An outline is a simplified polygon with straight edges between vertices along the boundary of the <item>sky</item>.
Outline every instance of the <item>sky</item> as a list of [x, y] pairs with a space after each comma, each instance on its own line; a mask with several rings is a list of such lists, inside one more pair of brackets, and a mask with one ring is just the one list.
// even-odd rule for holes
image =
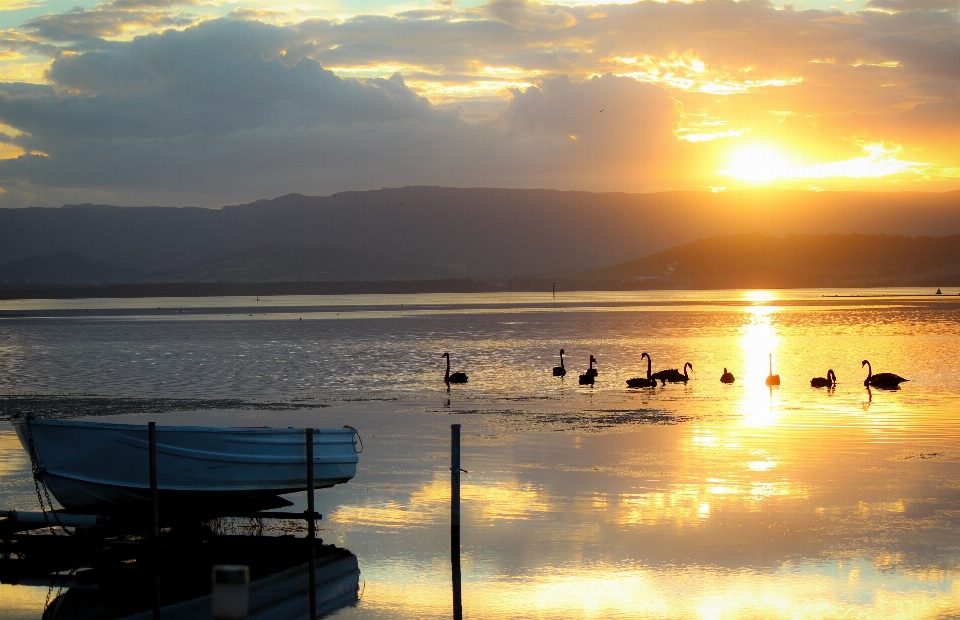
[[946, 191], [960, 186], [960, 0], [812, 0], [797, 4], [752, 0], [644, 1], [633, 3], [540, 3], [523, 0], [300, 1], [142, 0], [0, 0], [0, 207], [45, 206], [88, 202], [124, 205], [217, 206], [292, 193], [319, 194], [410, 185], [642, 192], [781, 188], [811, 190]]

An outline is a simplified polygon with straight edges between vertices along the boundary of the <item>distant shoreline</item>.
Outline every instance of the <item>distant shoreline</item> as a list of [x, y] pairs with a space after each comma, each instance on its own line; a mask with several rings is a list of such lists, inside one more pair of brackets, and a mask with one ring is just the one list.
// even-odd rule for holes
[[268, 296], [289, 295], [407, 294], [463, 292], [490, 292], [498, 289], [489, 285], [469, 279], [397, 281], [287, 282], [217, 283], [140, 283], [101, 285], [73, 285], [7, 288], [0, 288], [0, 300], [31, 299], [127, 298], [170, 297]]
[[822, 295], [823, 298], [872, 298], [879, 297], [883, 298], [890, 297], [949, 297], [960, 296], [960, 293], [955, 295], [951, 294], [945, 294], [927, 293], [925, 294], [887, 294], [865, 295]]
[[[27, 286], [0, 288], [0, 300], [45, 299], [130, 298], [249, 297], [261, 296], [399, 294], [526, 292], [551, 293], [554, 281], [550, 279], [518, 278], [496, 282], [486, 282], [465, 278], [459, 279], [375, 281], [263, 282], [235, 283], [135, 283], [104, 285], [52, 285], [32, 287]], [[637, 291], [671, 291], [761, 289], [787, 290], [817, 288], [889, 288], [903, 286], [894, 283], [844, 286], [831, 285], [815, 286], [761, 286], [757, 285], [731, 286], [663, 286], [663, 280], [643, 283], [601, 282], [589, 283], [556, 281], [556, 293], [592, 291], [624, 292]], [[932, 292], [915, 294], [837, 295], [822, 295], [823, 298], [905, 297], [957, 297], [952, 293], [936, 294]]]

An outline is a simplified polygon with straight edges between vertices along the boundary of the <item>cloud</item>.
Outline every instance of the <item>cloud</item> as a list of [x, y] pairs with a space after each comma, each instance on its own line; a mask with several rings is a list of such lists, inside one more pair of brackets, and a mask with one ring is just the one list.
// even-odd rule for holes
[[[46, 55], [48, 84], [32, 88], [0, 83], [0, 122], [24, 132], [14, 139], [26, 153], [46, 153], [0, 162], [1, 202], [14, 200], [14, 186], [37, 197], [49, 186], [136, 196], [157, 195], [173, 185], [186, 197], [221, 189], [235, 200], [293, 191], [312, 192], [393, 184], [425, 183], [641, 190], [716, 185], [722, 151], [733, 142], [764, 139], [808, 145], [817, 156], [828, 147], [837, 151], [807, 162], [849, 160], [858, 142], [902, 144], [911, 161], [934, 161], [914, 151], [925, 147], [956, 159], [936, 140], [959, 133], [960, 19], [948, 0], [870, 0], [872, 9], [851, 13], [778, 7], [766, 0], [715, 0], [574, 6], [513, 0], [493, 0], [478, 8], [443, 3], [390, 15], [369, 15], [274, 24], [282, 15], [244, 7], [223, 18], [203, 21], [183, 11], [206, 11], [207, 4], [161, 0], [117, 0], [37, 18], [0, 36], [0, 50]], [[663, 171], [678, 153], [687, 153], [681, 177], [669, 180]], [[944, 120], [939, 132], [920, 120], [925, 110]]]
[[[624, 168], [636, 171], [638, 165], [650, 163], [656, 153], [667, 154], [673, 141], [672, 130], [679, 116], [678, 104], [660, 87], [609, 74], [582, 82], [572, 81], [566, 76], [545, 80], [539, 85], [522, 92], [516, 89], [504, 115], [511, 131], [521, 136], [534, 135], [549, 136], [556, 141], [555, 167], [575, 166], [582, 167], [589, 161], [603, 162], [605, 174], [620, 174]], [[577, 157], [568, 157], [567, 150], [576, 150]], [[616, 153], [614, 158], [604, 153]]]
[[525, 30], [538, 28], [548, 30], [564, 28], [569, 28], [577, 24], [577, 20], [573, 15], [559, 8], [549, 8], [542, 4], [525, 0], [492, 0], [484, 7], [486, 12], [495, 19], [505, 22], [516, 28]]
[[0, 184], [9, 190], [0, 199], [8, 204], [23, 200], [27, 187], [32, 198], [84, 187], [119, 197], [179, 192], [180, 198], [217, 192], [216, 205], [228, 197], [242, 199], [289, 192], [421, 183], [479, 185], [590, 184], [594, 176], [632, 165], [639, 183], [653, 177], [636, 171], [662, 158], [678, 115], [676, 105], [663, 88], [609, 75], [580, 82], [563, 77], [541, 80], [539, 87], [514, 91], [501, 114], [481, 124], [464, 123], [457, 110], [440, 109], [408, 88], [399, 73], [388, 79], [343, 79], [306, 56], [289, 65], [282, 60], [284, 48], [297, 40], [297, 29], [224, 18], [112, 45], [107, 49], [57, 57], [48, 72], [51, 85], [0, 84], [0, 121], [24, 133], [4, 139], [25, 149], [25, 156], [0, 161]]
[[66, 42], [121, 36], [131, 31], [185, 26], [196, 21], [193, 17], [168, 10], [175, 6], [197, 4], [196, 0], [113, 0], [112, 2], [97, 4], [91, 9], [76, 7], [63, 13], [53, 13], [40, 16], [25, 23], [21, 28], [36, 38], [47, 41]]
[[882, 9], [894, 11], [931, 10], [938, 11], [955, 10], [960, 8], [960, 0], [868, 0], [864, 5], [865, 7]]

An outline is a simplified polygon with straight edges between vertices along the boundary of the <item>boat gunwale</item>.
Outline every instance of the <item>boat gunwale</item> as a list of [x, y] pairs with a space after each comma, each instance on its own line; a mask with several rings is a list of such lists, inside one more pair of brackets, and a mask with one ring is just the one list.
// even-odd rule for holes
[[[191, 493], [243, 494], [252, 491], [281, 495], [291, 494], [306, 491], [306, 485], [304, 481], [304, 485], [291, 487], [278, 485], [273, 487], [264, 486], [244, 487], [228, 487], [222, 486], [201, 488], [184, 486], [172, 486], [164, 484], [158, 484], [158, 491], [164, 493], [172, 492]], [[84, 483], [119, 489], [139, 491], [150, 491], [150, 483], [124, 484], [73, 474], [68, 475], [52, 471], [45, 471], [45, 475], [76, 483]], [[344, 479], [340, 477], [320, 477], [317, 481], [339, 480], [344, 482], [335, 482], [330, 485], [315, 486], [315, 488], [331, 488], [337, 484], [345, 483], [354, 477]]]
[[[146, 428], [146, 424], [133, 424], [66, 419], [51, 419], [35, 418], [29, 419], [20, 417], [9, 420], [12, 425], [25, 425], [62, 426], [134, 431], [143, 432]], [[157, 425], [157, 432], [181, 431], [214, 433], [271, 434], [281, 434], [302, 433], [307, 429], [303, 427], [233, 427], [195, 426], [176, 425], [166, 426]], [[340, 434], [354, 436], [355, 430], [348, 428], [321, 428], [313, 428], [315, 434]]]

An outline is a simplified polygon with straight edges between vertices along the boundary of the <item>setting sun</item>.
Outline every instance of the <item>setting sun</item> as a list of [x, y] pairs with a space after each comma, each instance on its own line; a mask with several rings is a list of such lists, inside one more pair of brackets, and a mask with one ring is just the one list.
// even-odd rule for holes
[[738, 148], [729, 159], [729, 167], [719, 173], [753, 183], [764, 183], [776, 179], [793, 178], [795, 167], [779, 149], [766, 145], [758, 145], [754, 144]]
[[[768, 183], [774, 181], [840, 179], [878, 179], [907, 173], [922, 174], [931, 172], [931, 163], [901, 159], [903, 146], [895, 144], [857, 142], [855, 146], [861, 150], [861, 156], [838, 160], [802, 165], [794, 162], [777, 147], [753, 144], [741, 147], [733, 151], [726, 169], [720, 170], [719, 174], [729, 176], [754, 184]], [[956, 171], [942, 170], [935, 174], [944, 177], [956, 177]]]

